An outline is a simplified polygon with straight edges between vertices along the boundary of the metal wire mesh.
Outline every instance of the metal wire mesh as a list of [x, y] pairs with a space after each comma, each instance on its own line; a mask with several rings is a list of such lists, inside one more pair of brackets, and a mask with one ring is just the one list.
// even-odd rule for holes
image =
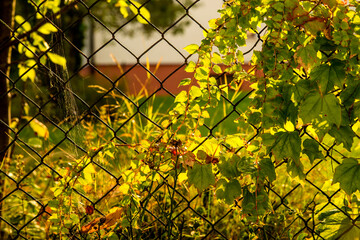
[[[97, 0], [90, 4], [86, 1], [77, 0], [62, 8], [58, 13], [49, 16], [41, 13], [40, 8], [46, 1], [39, 3], [30, 1], [39, 7], [29, 12], [23, 23], [11, 28], [12, 37], [1, 42], [0, 49], [13, 48], [14, 55], [19, 55], [19, 47], [14, 48], [15, 43], [33, 54], [37, 62], [20, 76], [15, 73], [16, 61], [11, 62], [12, 71], [10, 75], [2, 71], [10, 85], [2, 96], [11, 95], [15, 113], [11, 124], [2, 123], [9, 131], [10, 141], [7, 147], [1, 151], [11, 156], [4, 160], [0, 169], [1, 185], [0, 196], [1, 212], [0, 219], [2, 236], [6, 236], [10, 239], [35, 239], [35, 237], [55, 239], [59, 236], [46, 235], [46, 219], [54, 214], [48, 209], [49, 202], [55, 198], [50, 190], [59, 179], [66, 178], [74, 171], [79, 174], [89, 167], [103, 177], [97, 180], [97, 188], [88, 190], [69, 186], [75, 193], [74, 201], [78, 201], [79, 209], [90, 206], [94, 209], [94, 215], [79, 211], [77, 214], [82, 216], [79, 221], [83, 225], [96, 216], [105, 216], [111, 205], [119, 201], [118, 191], [124, 181], [120, 170], [121, 161], [135, 157], [138, 153], [134, 146], [146, 137], [151, 138], [152, 132], [165, 130], [160, 118], [154, 117], [146, 110], [150, 107], [157, 108], [159, 103], [154, 103], [153, 98], [158, 92], [163, 91], [173, 99], [176, 95], [165, 87], [172, 75], [183, 70], [191, 56], [185, 55], [168, 40], [166, 34], [184, 18], [188, 18], [205, 31], [207, 26], [202, 26], [190, 10], [205, 0], [198, 0], [186, 5], [180, 0], [173, 1], [182, 9], [182, 15], [170, 25], [161, 29], [149, 21], [148, 25], [162, 37], [139, 55], [134, 53], [117, 37], [127, 25], [136, 20], [136, 15], [125, 21], [115, 28], [106, 26], [94, 13], [103, 1]], [[316, 239], [327, 239], [317, 230], [321, 225], [320, 221], [314, 217], [316, 205], [323, 204], [319, 212], [329, 205], [344, 214], [353, 224], [356, 220], [331, 200], [339, 193], [339, 189], [328, 191], [321, 190], [324, 179], [316, 176], [331, 162], [335, 166], [340, 163], [336, 159], [344, 157], [335, 144], [327, 145], [319, 142], [310, 135], [304, 126], [301, 137], [314, 139], [326, 154], [326, 159], [320, 160], [306, 170], [306, 177], [302, 185], [296, 181], [285, 181], [281, 184], [270, 184], [266, 186], [274, 211], [266, 217], [262, 227], [251, 227], [254, 222], [241, 215], [241, 198], [237, 200], [233, 208], [215, 200], [213, 192], [209, 189], [200, 194], [172, 184], [171, 178], [159, 172], [160, 179], [139, 193], [138, 205], [129, 200], [129, 209], [133, 206], [139, 209], [142, 219], [141, 226], [132, 226], [131, 216], [126, 228], [116, 230], [116, 237], [121, 239], [134, 238], [138, 239], [195, 238], [237, 239], [247, 237], [239, 234], [245, 228], [254, 233], [261, 239], [286, 239], [304, 236]], [[136, 63], [123, 71], [114, 78], [103, 72], [92, 60], [97, 54], [111, 43], [116, 43], [135, 59]], [[70, 34], [78, 23], [86, 18], [110, 34], [111, 38], [100, 47], [87, 54], [71, 40]], [[142, 61], [145, 55], [160, 43], [164, 42], [183, 59], [183, 63], [176, 67], [168, 76], [161, 78]], [[122, 79], [127, 77], [137, 66], [152, 77], [157, 83], [155, 89], [139, 100], [127, 93], [121, 86]], [[52, 34], [48, 50], [39, 54], [27, 45], [29, 33], [17, 34], [18, 30], [28, 22], [37, 22], [29, 32], [35, 32], [45, 23], [49, 23], [56, 27], [57, 32]], [[221, 100], [229, 111], [217, 122], [205, 125], [206, 138], [199, 145], [215, 137], [218, 127], [242, 115], [239, 106], [245, 103], [252, 91], [248, 91], [240, 98], [234, 101], [223, 95]], [[79, 90], [71, 87], [78, 81], [82, 71], [89, 69], [108, 86], [96, 89], [101, 93], [84, 98]], [[101, 160], [104, 156], [99, 157], [99, 149], [94, 149], [89, 161], [79, 169], [75, 163], [88, 155], [90, 141], [98, 141], [98, 146], [105, 143], [113, 143], [112, 149], [120, 160], [114, 165], [109, 165]], [[68, 73], [54, 64], [43, 64], [41, 58], [51, 51], [71, 59], [75, 53], [85, 60], [82, 64]], [[74, 9], [82, 13], [67, 26], [62, 25], [56, 17]], [[36, 135], [28, 139], [33, 133], [33, 128], [43, 124], [51, 131], [42, 143], [36, 142]], [[65, 237], [71, 239], [87, 239], [75, 225], [70, 223]], [[246, 141], [250, 142], [257, 137], [260, 128], [249, 124]], [[21, 80], [35, 67], [39, 74], [35, 82], [31, 83]], [[285, 160], [276, 164], [276, 171], [279, 175], [286, 173]], [[251, 50], [261, 42], [262, 29], [255, 34], [258, 39], [246, 54], [251, 54]], [[143, 136], [136, 136], [135, 129], [146, 124], [150, 130], [142, 130]], [[115, 106], [126, 106], [126, 112], [116, 113]], [[150, 0], [146, 0], [139, 8], [152, 4]], [[38, 14], [42, 15], [40, 21], [36, 20]], [[241, 152], [242, 147], [234, 151]], [[64, 53], [64, 45], [68, 51]], [[216, 76], [220, 79], [224, 76]]]

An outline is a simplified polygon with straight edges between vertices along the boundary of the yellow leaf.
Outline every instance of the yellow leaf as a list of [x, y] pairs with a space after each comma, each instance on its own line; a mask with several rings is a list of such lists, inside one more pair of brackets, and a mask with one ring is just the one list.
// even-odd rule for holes
[[22, 117], [30, 122], [30, 126], [37, 135], [37, 136], [42, 137], [43, 137], [46, 141], [49, 136], [49, 132], [46, 126], [41, 122], [36, 119], [32, 119], [32, 117], [26, 116]]
[[289, 121], [288, 120], [284, 126], [285, 130], [289, 132], [293, 132], [295, 129], [295, 128], [292, 122]]
[[130, 10], [136, 15], [139, 14], [137, 17], [137, 21], [143, 24], [148, 24], [148, 21], [150, 21], [150, 12], [144, 7], [139, 3], [135, 1], [132, 1], [132, 4], [129, 5]]
[[109, 214], [108, 214], [104, 217], [100, 217], [95, 219], [89, 223], [83, 226], [82, 225], [81, 232], [84, 233], [91, 233], [96, 232], [100, 229], [105, 229], [109, 228], [114, 225], [120, 220], [123, 210], [122, 208], [116, 207], [111, 209]]
[[38, 32], [42, 33], [43, 34], [47, 35], [53, 32], [57, 32], [57, 28], [53, 25], [50, 23], [45, 23], [45, 24], [41, 26], [38, 30]]
[[66, 59], [64, 57], [57, 54], [52, 53], [48, 52], [47, 55], [50, 58], [51, 62], [52, 62], [61, 66], [64, 68], [66, 68]]
[[188, 179], [187, 173], [180, 173], [178, 177], [178, 182], [181, 183]]
[[119, 191], [124, 194], [128, 194], [128, 192], [130, 188], [128, 184], [125, 183], [123, 184], [119, 187]]
[[358, 120], [352, 127], [353, 131], [356, 132], [357, 132], [360, 127], [360, 123]]

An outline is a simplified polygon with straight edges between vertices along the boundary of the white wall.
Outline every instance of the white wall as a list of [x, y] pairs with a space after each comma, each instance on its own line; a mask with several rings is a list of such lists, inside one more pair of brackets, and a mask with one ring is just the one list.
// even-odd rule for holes
[[[158, 32], [154, 32], [151, 36], [144, 35], [137, 33], [132, 36], [124, 36], [124, 33], [120, 31], [115, 37], [122, 45], [126, 47], [138, 57], [153, 44], [159, 41], [156, 46], [151, 49], [147, 54], [140, 58], [140, 62], [145, 63], [146, 61], [146, 55], [149, 59], [150, 63], [155, 64], [161, 59], [161, 64], [180, 64], [184, 63], [184, 58], [166, 42]], [[187, 17], [186, 17], [191, 23], [184, 28], [184, 33], [175, 35], [171, 34], [171, 30], [164, 34], [164, 38], [183, 54], [184, 56], [188, 56], [188, 54], [183, 48], [192, 43], [199, 44], [203, 38], [203, 31], [200, 26]], [[97, 53], [95, 54], [94, 61], [95, 64], [104, 65], [113, 65], [114, 63], [111, 57], [112, 53], [120, 64], [133, 64], [137, 62], [136, 58], [114, 41], [113, 41]], [[190, 9], [189, 14], [203, 26], [208, 29], [208, 22], [210, 19], [219, 17], [221, 15], [216, 11], [221, 8], [223, 1], [221, 0], [201, 0], [197, 3], [198, 7]], [[111, 33], [105, 30], [97, 30], [95, 32], [95, 50], [101, 47], [101, 46], [112, 38]], [[250, 48], [256, 38], [251, 38], [247, 48]], [[250, 60], [251, 56], [248, 55], [244, 57], [246, 62]], [[89, 49], [86, 45], [85, 49]]]

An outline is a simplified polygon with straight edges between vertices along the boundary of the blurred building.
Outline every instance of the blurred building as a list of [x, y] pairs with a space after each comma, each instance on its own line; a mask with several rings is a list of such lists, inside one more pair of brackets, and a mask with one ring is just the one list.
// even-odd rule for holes
[[[185, 27], [182, 34], [174, 34], [171, 27], [162, 34], [156, 31], [149, 35], [142, 32], [138, 31], [133, 34], [126, 34], [132, 25], [127, 26], [114, 34], [115, 41], [111, 32], [103, 28], [96, 28], [91, 39], [90, 34], [85, 48], [85, 53], [89, 56], [92, 48], [95, 53], [92, 58], [92, 62], [96, 67], [95, 75], [99, 82], [106, 87], [111, 87], [111, 83], [109, 79], [113, 81], [118, 79], [119, 84], [124, 87], [128, 93], [136, 94], [145, 87], [150, 95], [154, 92], [161, 95], [167, 94], [165, 90], [160, 90], [161, 85], [170, 92], [175, 94], [179, 92], [178, 84], [183, 79], [191, 76], [191, 74], [185, 72], [184, 68], [189, 60], [196, 60], [196, 55], [189, 58], [189, 54], [182, 48], [194, 43], [199, 45], [204, 36], [203, 31], [209, 27], [208, 20], [219, 17], [218, 9], [222, 8], [223, 0], [199, 0], [193, 7], [189, 8], [188, 14], [180, 20], [187, 21], [191, 23]], [[257, 39], [256, 37], [249, 37], [248, 47], [244, 47], [244, 51], [250, 48]], [[90, 68], [86, 68], [82, 73], [84, 76], [90, 74]], [[245, 56], [245, 62], [250, 62], [251, 54]]]

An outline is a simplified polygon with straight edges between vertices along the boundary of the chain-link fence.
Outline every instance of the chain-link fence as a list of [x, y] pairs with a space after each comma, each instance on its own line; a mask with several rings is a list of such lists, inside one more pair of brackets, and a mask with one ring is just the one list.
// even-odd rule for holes
[[[355, 218], [339, 207], [336, 198], [340, 191], [329, 183], [326, 191], [323, 186], [329, 175], [328, 164], [340, 164], [336, 159], [344, 156], [332, 144], [318, 143], [327, 157], [305, 167], [306, 180], [292, 179], [286, 176], [286, 160], [274, 163], [278, 177], [276, 184], [270, 182], [266, 187], [273, 210], [262, 220], [243, 214], [241, 207], [242, 198], [237, 199], [235, 205], [231, 207], [215, 199], [212, 189], [198, 192], [188, 187], [178, 173], [164, 175], [165, 170], [152, 175], [153, 179], [141, 189], [136, 189], [135, 185], [148, 180], [132, 163], [130, 159], [141, 159], [141, 143], [145, 140], [154, 140], [166, 127], [163, 123], [176, 95], [169, 87], [176, 74], [182, 74], [191, 56], [185, 54], [167, 39], [168, 33], [185, 19], [196, 24], [200, 31], [206, 29], [192, 13], [192, 9], [201, 7], [201, 1], [170, 1], [177, 17], [164, 26], [159, 27], [146, 17], [141, 8], [150, 9], [161, 6], [158, 1], [147, 0], [138, 4], [130, 3], [137, 13], [114, 23], [110, 27], [105, 6], [109, 1], [90, 1], [76, 0], [60, 6], [55, 12], [44, 11], [45, 5], [56, 1], [31, 1], [23, 10], [23, 19], [17, 18], [14, 27], [3, 18], [0, 25], [10, 34], [1, 40], [0, 49], [2, 53], [12, 49], [12, 60], [8, 63], [2, 58], [1, 75], [1, 113], [2, 157], [0, 172], [0, 235], [2, 239], [87, 239], [91, 238], [132, 239], [183, 239], [198, 238], [251, 239], [255, 235], [260, 239], [328, 239], [322, 223], [326, 216], [314, 217], [330, 206], [344, 216], [342, 221], [349, 221], [349, 229], [344, 229], [343, 234], [357, 227]], [[229, 129], [246, 109], [249, 102], [250, 89], [244, 89], [240, 94], [232, 98], [222, 95], [218, 110], [214, 109], [211, 121], [205, 123], [201, 131], [204, 138], [200, 145], [222, 134], [245, 133], [244, 140], [250, 142], [257, 137], [260, 129], [246, 124], [239, 129]], [[136, 38], [140, 32], [138, 24], [134, 24], [139, 16], [146, 22], [147, 31], [154, 32], [160, 36], [159, 40], [148, 46], [144, 52], [136, 53], [122, 42], [121, 34], [131, 34]], [[160, 43], [173, 50], [184, 61], [166, 73], [162, 73], [162, 64], [152, 65], [143, 61], [146, 55]], [[92, 60], [110, 44], [115, 44], [133, 58], [135, 63], [124, 67], [115, 60], [114, 67], [107, 71]], [[93, 42], [84, 50], [74, 33], [92, 25], [91, 30], [105, 32], [111, 37], [99, 47]], [[169, 145], [176, 151], [180, 143], [173, 141], [166, 146], [158, 145], [148, 148], [164, 154], [169, 150]], [[261, 45], [261, 35], [265, 33], [265, 28], [256, 31], [254, 45], [249, 47], [244, 54], [250, 54], [254, 47]], [[301, 131], [301, 137], [315, 140], [305, 126]], [[219, 82], [229, 81], [232, 76], [216, 75]], [[126, 86], [132, 81], [138, 82], [132, 93]], [[161, 169], [148, 160], [149, 171]], [[244, 147], [228, 150], [239, 154]], [[63, 57], [67, 60], [67, 68], [63, 67]], [[6, 111], [11, 111], [12, 116], [10, 121]], [[43, 37], [43, 41], [36, 38], [35, 33]], [[136, 29], [130, 33], [128, 25]], [[122, 210], [109, 210], [116, 206]], [[112, 228], [116, 229], [111, 234], [107, 232]], [[130, 184], [127, 178], [136, 180]], [[142, 77], [135, 78], [136, 73]]]

